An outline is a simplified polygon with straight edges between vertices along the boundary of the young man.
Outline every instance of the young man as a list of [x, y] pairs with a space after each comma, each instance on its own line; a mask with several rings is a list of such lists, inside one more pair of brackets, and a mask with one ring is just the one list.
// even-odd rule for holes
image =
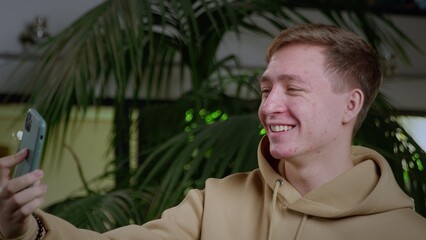
[[31, 185], [41, 180], [43, 172], [37, 171], [16, 179], [9, 179], [9, 170], [26, 156], [26, 151], [0, 160], [1, 172], [0, 189], [0, 232], [4, 239], [105, 239], [199, 239], [207, 240], [242, 239], [248, 240], [269, 239], [424, 239], [426, 235], [426, 220], [413, 210], [413, 202], [398, 186], [385, 159], [375, 151], [366, 148], [351, 146], [352, 137], [362, 122], [377, 93], [382, 77], [376, 53], [362, 39], [354, 34], [333, 26], [308, 24], [287, 29], [274, 39], [268, 51], [267, 58], [268, 65], [260, 81], [262, 100], [259, 110], [259, 117], [268, 135], [259, 143], [258, 154], [259, 169], [246, 173], [235, 174], [222, 179], [208, 179], [204, 190], [191, 190], [180, 205], [165, 211], [160, 219], [149, 222], [142, 226], [127, 226], [102, 234], [76, 228], [60, 219], [36, 209], [41, 205], [46, 187], [41, 184]]

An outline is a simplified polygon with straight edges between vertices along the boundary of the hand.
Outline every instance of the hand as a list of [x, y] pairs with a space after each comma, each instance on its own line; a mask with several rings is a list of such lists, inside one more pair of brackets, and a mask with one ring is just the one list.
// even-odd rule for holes
[[30, 226], [35, 223], [31, 216], [34, 211], [41, 206], [44, 200], [44, 193], [48, 190], [46, 186], [39, 183], [43, 176], [43, 172], [39, 170], [29, 173], [15, 179], [11, 179], [11, 172], [14, 166], [23, 161], [28, 154], [28, 150], [25, 149], [14, 155], [0, 158], [0, 233], [3, 237], [12, 238], [20, 236], [29, 230]]

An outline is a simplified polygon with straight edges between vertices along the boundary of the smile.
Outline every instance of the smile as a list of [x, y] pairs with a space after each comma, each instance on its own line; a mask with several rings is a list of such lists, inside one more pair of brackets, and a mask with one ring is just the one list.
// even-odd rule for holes
[[291, 125], [271, 125], [270, 128], [271, 131], [274, 132], [286, 132], [291, 130], [295, 127]]

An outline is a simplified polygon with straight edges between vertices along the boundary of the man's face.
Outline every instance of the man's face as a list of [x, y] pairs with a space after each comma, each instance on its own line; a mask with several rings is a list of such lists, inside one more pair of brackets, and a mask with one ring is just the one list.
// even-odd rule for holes
[[284, 47], [273, 55], [264, 73], [260, 82], [262, 94], [262, 101], [258, 113], [270, 141], [270, 151], [272, 156], [278, 159], [307, 156], [333, 150], [340, 143], [343, 124], [342, 119], [347, 105], [348, 93], [337, 93], [332, 90], [331, 84], [325, 73], [325, 58], [322, 52], [326, 48], [315, 46], [298, 44]]

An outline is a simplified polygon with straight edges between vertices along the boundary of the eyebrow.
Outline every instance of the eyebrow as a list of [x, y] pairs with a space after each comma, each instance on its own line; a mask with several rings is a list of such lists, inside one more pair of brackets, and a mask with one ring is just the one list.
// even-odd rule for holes
[[[297, 75], [286, 74], [282, 74], [278, 76], [278, 79], [279, 81], [288, 80], [300, 82], [300, 83], [308, 85], [307, 82]], [[270, 80], [270, 78], [268, 76], [262, 75], [260, 79], [259, 78], [259, 83], [265, 82]]]

